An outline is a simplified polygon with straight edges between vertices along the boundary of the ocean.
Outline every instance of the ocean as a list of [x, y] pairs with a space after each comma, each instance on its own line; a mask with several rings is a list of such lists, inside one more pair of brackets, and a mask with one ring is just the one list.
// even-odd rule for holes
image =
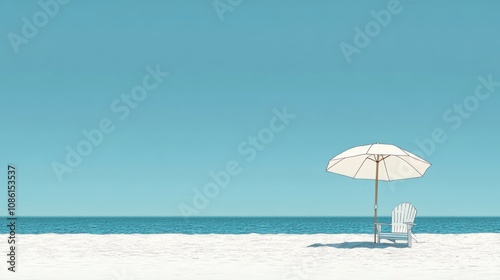
[[[181, 234], [248, 234], [252, 233], [263, 234], [369, 234], [373, 232], [373, 217], [199, 217], [193, 218], [171, 217], [19, 217], [16, 223], [16, 234], [46, 234], [50, 233], [63, 234], [166, 234], [170, 233]], [[415, 223], [418, 224], [414, 228], [414, 233], [451, 234], [476, 233], [500, 233], [500, 217], [417, 217]], [[391, 217], [380, 217], [377, 221], [389, 223]], [[9, 227], [4, 226], [0, 228], [0, 234], [6, 234]], [[3, 220], [8, 224], [5, 216]]]

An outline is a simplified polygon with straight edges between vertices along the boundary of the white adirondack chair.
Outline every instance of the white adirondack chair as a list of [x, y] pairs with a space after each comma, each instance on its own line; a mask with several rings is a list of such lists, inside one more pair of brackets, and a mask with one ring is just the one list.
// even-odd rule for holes
[[[412, 247], [412, 242], [414, 238], [418, 242], [414, 235], [412, 231], [413, 226], [415, 225], [414, 221], [417, 213], [417, 209], [414, 206], [407, 202], [405, 202], [400, 204], [393, 209], [392, 214], [392, 224], [377, 223], [377, 244], [380, 244], [380, 239], [387, 239], [396, 242], [396, 240], [406, 240], [408, 244], [408, 247]], [[382, 226], [392, 226], [392, 232], [382, 232]]]

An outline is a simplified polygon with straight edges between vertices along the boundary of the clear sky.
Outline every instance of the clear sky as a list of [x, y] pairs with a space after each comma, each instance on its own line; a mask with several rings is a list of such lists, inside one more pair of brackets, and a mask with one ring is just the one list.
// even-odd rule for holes
[[[408, 201], [415, 205], [423, 216], [499, 215], [500, 119], [500, 70], [499, 1], [400, 1], [273, 1], [184, 1], [48, 1], [11, 1], [1, 0], [0, 5], [0, 125], [0, 160], [3, 177], [7, 177], [7, 164], [14, 163], [18, 170], [18, 215], [63, 216], [181, 216], [183, 209], [202, 216], [371, 216], [373, 207], [374, 183], [368, 180], [355, 180], [324, 171], [330, 158], [351, 147], [377, 142], [394, 144], [420, 155], [433, 164], [423, 178], [380, 184], [379, 213], [386, 216], [398, 202]], [[6, 209], [7, 184], [5, 178], [0, 187], [0, 212]], [[89, 142], [83, 130], [95, 138]], [[210, 172], [218, 173], [220, 181], [214, 179]]]

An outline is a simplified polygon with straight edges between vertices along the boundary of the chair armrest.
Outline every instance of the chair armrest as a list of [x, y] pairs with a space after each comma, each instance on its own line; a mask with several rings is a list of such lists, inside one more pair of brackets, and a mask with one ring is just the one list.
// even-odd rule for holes
[[401, 225], [405, 225], [407, 226], [407, 230], [408, 232], [412, 232], [412, 229], [416, 224], [412, 222], [403, 222], [401, 223], [375, 223], [377, 230], [378, 233], [381, 233], [382, 231], [382, 226], [386, 226]]
[[376, 229], [377, 233], [381, 233], [382, 231], [382, 226], [389, 226], [392, 224], [384, 223], [374, 223], [374, 226], [375, 224], [377, 231]]
[[412, 222], [405, 222], [404, 225], [405, 223], [408, 227], [408, 231], [411, 232], [412, 232], [413, 228], [416, 224]]

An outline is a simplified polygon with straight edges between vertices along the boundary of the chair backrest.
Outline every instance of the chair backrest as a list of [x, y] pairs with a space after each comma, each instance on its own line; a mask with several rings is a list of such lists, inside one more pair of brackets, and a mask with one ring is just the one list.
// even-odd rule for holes
[[406, 225], [402, 223], [409, 222], [414, 222], [417, 213], [417, 209], [414, 206], [407, 202], [404, 202], [395, 207], [392, 212], [392, 232], [405, 233], [407, 232], [407, 225]]

